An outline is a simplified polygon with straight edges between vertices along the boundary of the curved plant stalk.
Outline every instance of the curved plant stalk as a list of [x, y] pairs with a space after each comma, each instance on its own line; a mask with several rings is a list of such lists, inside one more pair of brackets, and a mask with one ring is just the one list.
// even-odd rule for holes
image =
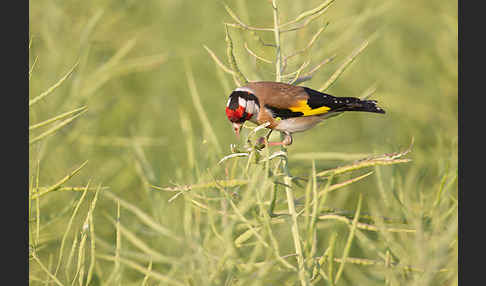
[[244, 46], [248, 53], [254, 57], [255, 58], [263, 62], [267, 63], [272, 64], [272, 61], [266, 59], [260, 56], [259, 56], [253, 51], [249, 48], [247, 42], [246, 43], [245, 41]]
[[218, 66], [224, 71], [232, 75], [234, 75], [234, 71], [230, 68], [226, 67], [221, 61], [210, 48], [205, 45], [202, 46], [207, 50], [211, 57]]
[[231, 38], [229, 34], [229, 31], [227, 25], [225, 25], [226, 36], [225, 38], [227, 45], [227, 54], [228, 60], [233, 71], [233, 78], [236, 84], [239, 86], [245, 85], [248, 81], [238, 67], [236, 60], [233, 53], [233, 43]]

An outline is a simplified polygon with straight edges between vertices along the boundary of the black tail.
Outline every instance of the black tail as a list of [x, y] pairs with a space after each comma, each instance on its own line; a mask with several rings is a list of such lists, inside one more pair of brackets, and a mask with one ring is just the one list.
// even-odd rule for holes
[[385, 110], [376, 105], [377, 101], [375, 100], [360, 100], [359, 98], [345, 97], [340, 97], [339, 99], [346, 103], [345, 104], [345, 105], [339, 108], [338, 107], [339, 111], [359, 111], [366, 112], [381, 113], [385, 114]]
[[324, 106], [329, 107], [330, 111], [334, 111], [338, 112], [343, 111], [358, 111], [380, 113], [386, 113], [383, 109], [377, 106], [375, 100], [362, 100], [358, 98], [352, 97], [335, 97], [309, 88], [303, 87], [309, 97], [307, 104], [312, 108], [318, 108]]

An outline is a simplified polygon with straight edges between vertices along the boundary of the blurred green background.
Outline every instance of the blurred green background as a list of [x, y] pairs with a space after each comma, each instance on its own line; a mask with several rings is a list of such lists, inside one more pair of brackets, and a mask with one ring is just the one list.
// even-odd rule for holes
[[[209, 180], [205, 173], [225, 174], [217, 161], [230, 152], [229, 145], [237, 142], [224, 112], [227, 96], [236, 87], [231, 76], [221, 71], [204, 48], [208, 47], [227, 65], [224, 22], [233, 22], [220, 1], [128, 1], [99, 0], [95, 1], [29, 1], [30, 65], [32, 69], [29, 85], [30, 99], [42, 93], [58, 81], [77, 63], [75, 70], [54, 92], [28, 109], [30, 126], [81, 106], [87, 106], [87, 111], [54, 134], [29, 146], [31, 185], [51, 186], [88, 160], [88, 164], [65, 185], [78, 187], [102, 185], [121, 198], [132, 203], [175, 232], [183, 232], [184, 203], [182, 199], [167, 203], [172, 193], [154, 192], [148, 185], [165, 186], [191, 184]], [[335, 54], [334, 60], [324, 66], [302, 85], [318, 89], [360, 44], [373, 35], [377, 36], [326, 92], [336, 96], [361, 96], [372, 87], [377, 90], [372, 96], [388, 112], [384, 115], [351, 113], [327, 121], [312, 130], [294, 135], [294, 143], [288, 148], [292, 175], [307, 177], [311, 169], [312, 161], [299, 159], [297, 155], [310, 152], [331, 152], [351, 154], [376, 154], [396, 152], [406, 149], [414, 137], [410, 163], [380, 169], [382, 181], [370, 178], [348, 187], [351, 193], [363, 193], [375, 203], [380, 200], [377, 184], [387, 191], [400, 185], [413, 194], [417, 208], [428, 206], [424, 202], [457, 173], [458, 92], [457, 1], [362, 1], [336, 0], [326, 13], [300, 31], [282, 34], [283, 54], [303, 48], [318, 29], [330, 23], [307, 53], [290, 61], [288, 71], [293, 71], [305, 60], [311, 60], [310, 67]], [[61, 240], [73, 208], [82, 193], [66, 191], [49, 194], [31, 205], [30, 244], [39, 247], [37, 255], [47, 268], [54, 272]], [[275, 79], [273, 66], [256, 60], [245, 51], [244, 42], [260, 56], [273, 60], [275, 54], [271, 47], [262, 47], [251, 33], [230, 28], [236, 59], [243, 73], [251, 81]], [[270, 1], [244, 0], [227, 0], [226, 4], [245, 22], [255, 26], [271, 27], [274, 23]], [[105, 216], [116, 216], [116, 205], [100, 194], [95, 213], [97, 235], [110, 243], [115, 244], [115, 229]], [[322, 1], [286, 1], [279, 2], [281, 22], [287, 22], [304, 11], [318, 6]], [[221, 148], [220, 153], [205, 130], [193, 101], [189, 85], [192, 74], [199, 98]], [[153, 239], [129, 214], [121, 212], [127, 227], [148, 243]], [[355, 209], [357, 197], [352, 194], [328, 203], [334, 208]], [[126, 268], [119, 283], [139, 285], [144, 275]], [[30, 262], [31, 282], [41, 282], [49, 276], [34, 262]], [[164, 254], [181, 255], [187, 253], [169, 243], [159, 243], [153, 246]], [[341, 159], [316, 160], [317, 171], [343, 164]], [[180, 280], [185, 284], [202, 285], [195, 277], [205, 275], [188, 266], [196, 280]], [[106, 280], [100, 273], [110, 272], [97, 269], [93, 286]], [[84, 218], [74, 220], [72, 231], [81, 231]], [[272, 32], [257, 33], [267, 43], [273, 42]], [[277, 276], [272, 285], [292, 280], [287, 276]], [[418, 277], [411, 285], [430, 285], [446, 281], [429, 279], [430, 284], [420, 284]], [[35, 229], [38, 209], [42, 230], [38, 236]], [[451, 196], [457, 197], [457, 180], [452, 180]], [[31, 139], [45, 131], [37, 129], [30, 132]], [[112, 268], [112, 262], [101, 261], [97, 264]], [[225, 279], [213, 280], [214, 285], [224, 285]], [[342, 282], [353, 286], [351, 275]], [[71, 246], [68, 242], [64, 255], [68, 256]], [[366, 203], [363, 207], [367, 212], [373, 207]], [[380, 280], [361, 285], [386, 283]], [[88, 202], [92, 201], [93, 193], [88, 191]], [[159, 272], [170, 271], [160, 265]], [[357, 272], [368, 270], [353, 266]], [[445, 259], [454, 265], [454, 257]]]

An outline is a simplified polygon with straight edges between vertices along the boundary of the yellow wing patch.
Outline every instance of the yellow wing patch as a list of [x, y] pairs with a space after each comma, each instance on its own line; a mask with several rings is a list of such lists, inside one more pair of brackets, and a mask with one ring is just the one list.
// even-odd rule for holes
[[324, 106], [313, 109], [307, 104], [307, 100], [299, 100], [298, 102], [297, 100], [297, 105], [289, 108], [292, 112], [302, 112], [303, 116], [307, 116], [323, 114], [328, 112], [331, 108], [326, 106]]

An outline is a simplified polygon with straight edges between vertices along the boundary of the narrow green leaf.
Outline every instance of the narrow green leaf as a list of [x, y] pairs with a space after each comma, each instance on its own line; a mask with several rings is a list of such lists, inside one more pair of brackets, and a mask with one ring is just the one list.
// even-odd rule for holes
[[319, 196], [322, 196], [324, 191], [327, 192], [335, 191], [336, 190], [349, 185], [362, 179], [367, 177], [373, 173], [373, 171], [371, 171], [363, 175], [347, 180], [341, 183], [333, 184], [335, 185], [330, 185], [328, 189], [319, 192]]
[[152, 185], [152, 187], [156, 190], [169, 191], [173, 192], [180, 191], [187, 191], [196, 189], [200, 189], [213, 188], [211, 187], [217, 188], [218, 186], [227, 187], [232, 188], [230, 187], [242, 186], [248, 184], [248, 180], [234, 179], [231, 179], [227, 180], [216, 180], [212, 182], [194, 184], [190, 185], [184, 185], [172, 187], [160, 187]]
[[222, 150], [217, 137], [208, 118], [206, 113], [200, 100], [200, 96], [197, 90], [196, 85], [190, 64], [186, 61], [184, 61], [187, 80], [194, 107], [196, 110], [206, 135], [213, 144], [219, 154]]
[[273, 31], [273, 29], [271, 28], [262, 28], [250, 26], [246, 24], [242, 21], [239, 18], [236, 14], [236, 13], [232, 11], [230, 7], [223, 3], [225, 9], [228, 13], [237, 23], [238, 24], [231, 24], [225, 23], [225, 25], [229, 25], [233, 26], [247, 30], [260, 31]]
[[45, 91], [36, 97], [30, 100], [29, 101], [29, 107], [30, 107], [42, 99], [46, 97], [56, 90], [59, 86], [61, 86], [64, 81], [71, 75], [74, 70], [78, 65], [79, 62], [76, 62], [74, 65], [60, 80]]
[[42, 133], [29, 141], [29, 144], [32, 144], [44, 138], [53, 134], [60, 129], [68, 124], [81, 115], [87, 111], [87, 109], [85, 109], [83, 110], [77, 114], [63, 121], [57, 125]]
[[50, 278], [54, 280], [54, 282], [58, 285], [63, 286], [63, 284], [58, 280], [56, 276], [51, 273], [48, 269], [41, 261], [37, 256], [35, 252], [32, 255], [32, 257], [38, 264], [41, 268]]
[[[126, 266], [143, 274], [161, 282], [167, 283], [165, 284], [167, 285], [175, 285], [182, 286], [187, 285], [183, 283], [178, 281], [167, 275], [165, 275], [153, 270], [148, 270], [144, 267], [128, 259], [122, 258], [118, 258], [118, 261]], [[117, 261], [117, 259], [113, 256], [101, 254], [99, 254], [96, 256], [100, 259], [110, 261]]]
[[[77, 203], [69, 220], [66, 228], [63, 235], [59, 249], [59, 255], [58, 262], [56, 267], [55, 274], [56, 275], [60, 267], [62, 261], [63, 253], [64, 246], [68, 235], [70, 231], [74, 221], [74, 219], [83, 201], [86, 196], [88, 187], [90, 183], [89, 180], [85, 188], [85, 189]], [[88, 162], [86, 161], [81, 167], [76, 170], [79, 170]], [[70, 249], [72, 253], [74, 253], [74, 249]], [[72, 248], [74, 248], [75, 244], [73, 242]]]
[[87, 106], [85, 106], [69, 111], [60, 115], [53, 117], [49, 119], [33, 125], [29, 126], [29, 131], [39, 128], [54, 122], [58, 120], [60, 120], [70, 116], [70, 115], [80, 111], [83, 111], [87, 109]]
[[371, 154], [361, 153], [351, 153], [329, 152], [307, 152], [305, 153], [299, 153], [291, 154], [290, 157], [293, 160], [341, 160], [345, 161], [352, 160], [356, 160], [364, 158], [370, 155]]
[[328, 170], [322, 171], [317, 174], [318, 177], [327, 176], [332, 174], [337, 175], [360, 169], [367, 167], [381, 165], [389, 165], [393, 164], [406, 163], [411, 161], [411, 159], [395, 159], [388, 157], [382, 157], [384, 158], [369, 159], [356, 162], [352, 164], [343, 166]]
[[94, 226], [94, 224], [93, 213], [97, 202], [98, 196], [99, 193], [101, 189], [101, 185], [99, 185], [96, 191], [89, 210], [85, 224], [88, 224], [89, 228], [90, 244], [90, 261], [88, 269], [86, 281], [86, 285], [89, 285], [93, 274], [95, 265], [96, 249]]
[[317, 7], [313, 9], [303, 12], [296, 17], [295, 19], [288, 22], [280, 25], [279, 28], [285, 27], [292, 24], [296, 23], [310, 16], [317, 14], [330, 6], [335, 0], [328, 0]]
[[144, 253], [150, 256], [151, 258], [163, 263], [178, 264], [177, 259], [163, 255], [156, 250], [152, 248], [148, 245], [135, 234], [115, 220], [106, 214], [105, 217], [120, 231], [120, 235], [123, 235], [131, 244], [139, 249]]
[[364, 51], [370, 42], [370, 39], [367, 39], [349, 56], [345, 60], [341, 65], [331, 76], [318, 90], [322, 92], [328, 89], [340, 76], [350, 65], [356, 58], [359, 55]]
[[180, 242], [183, 240], [176, 235], [169, 229], [163, 226], [157, 222], [151, 217], [137, 207], [133, 204], [123, 200], [114, 194], [108, 191], [101, 193], [106, 197], [112, 200], [121, 203], [119, 204], [137, 217], [145, 224], [152, 229], [160, 233], [161, 234]]
[[336, 232], [332, 232], [329, 244], [328, 267], [328, 274], [327, 274], [330, 284], [333, 286], [335, 285], [334, 266], [334, 251], [337, 237], [337, 233]]
[[[249, 239], [254, 235], [254, 231], [252, 229], [248, 229], [236, 238], [234, 241], [235, 246], [238, 248], [244, 245], [242, 244], [247, 241]], [[258, 227], [254, 229], [256, 230], [260, 230], [260, 227]]]
[[31, 76], [34, 68], [37, 62], [38, 58], [37, 55], [34, 60], [30, 69], [29, 70], [29, 81], [31, 78]]
[[[335, 220], [343, 222], [349, 225], [352, 225], [352, 221], [348, 218], [344, 216], [333, 214], [328, 214], [324, 215], [320, 215], [318, 218], [320, 220]], [[399, 228], [395, 227], [386, 228], [387, 233], [388, 232], [405, 233], [416, 233], [416, 229]], [[377, 226], [369, 224], [358, 222], [357, 224], [357, 228], [364, 230], [378, 232], [379, 230]]]
[[336, 276], [335, 283], [337, 284], [343, 272], [345, 264], [346, 258], [348, 257], [351, 246], [359, 217], [361, 209], [362, 201], [362, 194], [360, 194], [359, 197], [357, 207], [348, 238], [343, 252], [342, 259], [343, 261], [338, 269]]

